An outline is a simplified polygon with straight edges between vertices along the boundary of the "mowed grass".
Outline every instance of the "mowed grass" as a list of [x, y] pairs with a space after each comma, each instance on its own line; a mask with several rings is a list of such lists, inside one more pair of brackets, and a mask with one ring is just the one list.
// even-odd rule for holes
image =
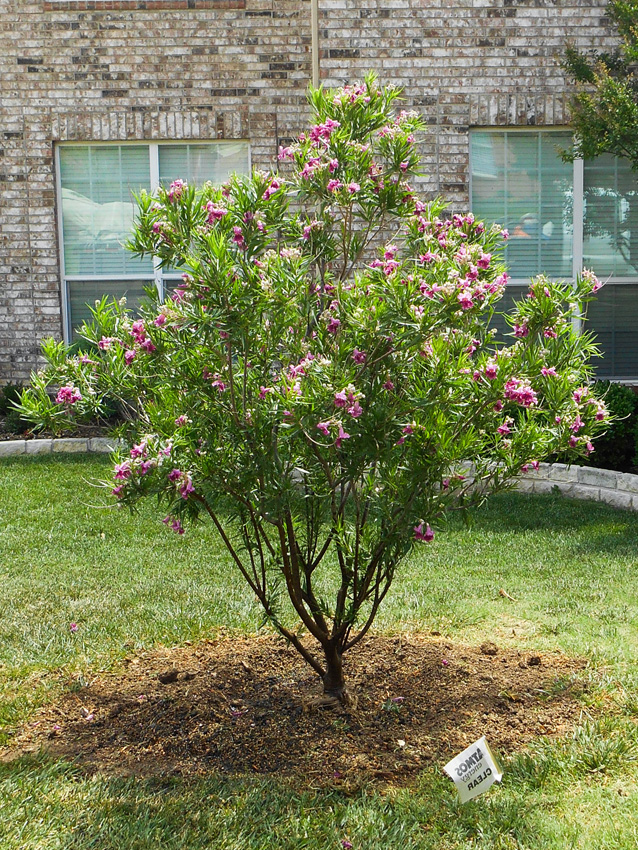
[[[458, 804], [453, 786], [437, 766], [425, 771], [417, 787], [381, 793], [365, 788], [347, 798], [344, 793], [292, 786], [274, 778], [143, 781], [102, 776], [87, 778], [70, 765], [39, 755], [0, 765], [0, 848], [8, 850], [171, 848], [176, 850], [314, 848], [339, 850], [344, 839], [362, 850], [393, 848], [635, 848], [638, 844], [638, 516], [585, 502], [510, 494], [497, 497], [477, 513], [468, 528], [458, 519], [404, 563], [377, 622], [379, 631], [439, 631], [457, 642], [476, 643], [487, 638], [527, 650], [557, 650], [590, 658], [592, 687], [583, 700], [583, 722], [568, 741], [544, 742], [509, 759], [503, 785], [463, 807]], [[146, 647], [197, 640], [224, 629], [255, 632], [261, 614], [238, 577], [214, 530], [205, 524], [181, 537], [167, 531], [155, 506], [149, 503], [135, 516], [115, 509], [94, 482], [109, 476], [109, 459], [78, 456], [4, 459], [0, 465], [0, 731], [4, 744], [37, 706], [94, 671], [115, 667], [123, 656]]]

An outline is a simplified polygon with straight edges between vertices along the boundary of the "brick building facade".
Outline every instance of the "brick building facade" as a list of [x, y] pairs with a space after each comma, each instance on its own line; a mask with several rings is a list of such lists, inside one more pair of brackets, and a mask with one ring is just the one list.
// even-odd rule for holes
[[[180, 142], [179, 156], [219, 140], [245, 142], [253, 167], [272, 168], [279, 144], [297, 134], [307, 122], [305, 91], [311, 76], [311, 0], [0, 0], [0, 97], [0, 383], [26, 378], [37, 361], [41, 338], [61, 336], [69, 300], [82, 284], [69, 273], [72, 239], [61, 225], [62, 203], [91, 203], [74, 184], [73, 169], [88, 169], [82, 157], [97, 142], [129, 155], [131, 145], [152, 162], [159, 143]], [[472, 135], [473, 128], [534, 128], [534, 133], [511, 138], [512, 150], [544, 143], [537, 128], [564, 128], [568, 123], [567, 105], [569, 89], [559, 64], [566, 40], [582, 48], [611, 46], [615, 41], [600, 0], [319, 0], [319, 45], [322, 82], [333, 86], [362, 77], [367, 69], [377, 69], [381, 79], [404, 86], [407, 107], [421, 111], [432, 129], [421, 145], [427, 177], [420, 188], [429, 195], [442, 194], [458, 210], [470, 204], [470, 147], [475, 144], [475, 159], [487, 157], [475, 181], [503, 181], [497, 153], [507, 135]], [[555, 222], [546, 222], [543, 230], [556, 234]], [[76, 158], [64, 152], [74, 144]], [[68, 253], [65, 281], [62, 259]], [[171, 152], [160, 144], [160, 157]]]

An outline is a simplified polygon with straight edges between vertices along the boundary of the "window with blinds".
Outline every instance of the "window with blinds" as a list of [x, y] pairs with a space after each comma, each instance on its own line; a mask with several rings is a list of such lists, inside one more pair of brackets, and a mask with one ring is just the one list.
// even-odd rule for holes
[[248, 142], [228, 142], [199, 143], [107, 144], [62, 144], [57, 147], [58, 192], [60, 215], [61, 258], [66, 339], [75, 339], [75, 329], [90, 316], [89, 307], [105, 295], [116, 298], [125, 297], [134, 310], [143, 298], [145, 288], [155, 287], [161, 294], [173, 285], [177, 272], [169, 270], [159, 271], [151, 258], [136, 258], [124, 247], [133, 226], [136, 210], [135, 195], [143, 189], [150, 190], [179, 178], [197, 186], [209, 181], [218, 185], [234, 173], [248, 174], [250, 169], [250, 152]]
[[502, 224], [509, 230], [510, 236], [505, 255], [512, 277], [518, 279], [543, 272], [555, 276], [570, 276], [572, 269], [572, 166], [561, 161], [557, 146], [568, 146], [571, 138], [567, 133], [517, 132], [487, 132], [477, 131], [472, 134], [471, 160], [472, 170], [472, 209], [479, 217]]
[[[571, 279], [576, 270], [592, 268], [605, 284], [589, 307], [584, 327], [596, 335], [603, 357], [593, 363], [599, 377], [626, 381], [638, 379], [638, 347], [636, 343], [638, 314], [638, 182], [628, 163], [610, 156], [603, 156], [591, 161], [563, 162], [559, 151], [570, 147], [571, 136], [568, 132], [548, 130], [474, 130], [470, 136], [471, 208], [478, 218], [505, 225], [511, 234], [504, 253], [514, 288], [538, 273], [561, 279]], [[500, 338], [506, 329], [496, 320]]]

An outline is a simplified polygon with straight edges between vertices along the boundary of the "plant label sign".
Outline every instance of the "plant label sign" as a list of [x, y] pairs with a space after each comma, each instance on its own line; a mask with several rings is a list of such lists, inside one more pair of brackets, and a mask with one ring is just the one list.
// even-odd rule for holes
[[444, 771], [453, 779], [457, 788], [461, 803], [467, 802], [485, 791], [496, 781], [500, 782], [502, 778], [502, 772], [484, 736], [454, 758], [444, 767]]

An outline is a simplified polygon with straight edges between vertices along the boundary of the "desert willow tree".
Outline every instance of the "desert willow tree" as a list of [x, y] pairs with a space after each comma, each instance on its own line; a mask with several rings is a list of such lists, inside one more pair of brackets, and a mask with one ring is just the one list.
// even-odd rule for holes
[[399, 91], [378, 86], [372, 74], [363, 84], [309, 92], [314, 126], [278, 155], [285, 173], [234, 177], [219, 189], [207, 184], [198, 189], [179, 180], [139, 199], [139, 216], [130, 248], [184, 271], [182, 283], [163, 304], [151, 303], [134, 319], [121, 303], [100, 303], [81, 335], [93, 346], [74, 357], [59, 343], [44, 346], [51, 367], [36, 376], [23, 398], [23, 414], [53, 429], [100, 411], [105, 397], [116, 398], [132, 414], [122, 433], [126, 444], [116, 457], [113, 496], [127, 507], [150, 495], [165, 505], [165, 523], [177, 533], [209, 516], [237, 569], [267, 618], [322, 678], [325, 693], [346, 700], [342, 657], [367, 634], [401, 564], [416, 543], [429, 542], [450, 511], [473, 505], [545, 456], [560, 451], [587, 452], [607, 413], [588, 388], [591, 339], [572, 330], [572, 317], [597, 283], [589, 273], [570, 285], [537, 278], [512, 315], [510, 345], [495, 345], [487, 327], [507, 279], [497, 254], [505, 234], [499, 226], [486, 227], [470, 214], [446, 216], [441, 202], [421, 202], [408, 182], [420, 165], [414, 141], [423, 124], [414, 112], [392, 112]]

